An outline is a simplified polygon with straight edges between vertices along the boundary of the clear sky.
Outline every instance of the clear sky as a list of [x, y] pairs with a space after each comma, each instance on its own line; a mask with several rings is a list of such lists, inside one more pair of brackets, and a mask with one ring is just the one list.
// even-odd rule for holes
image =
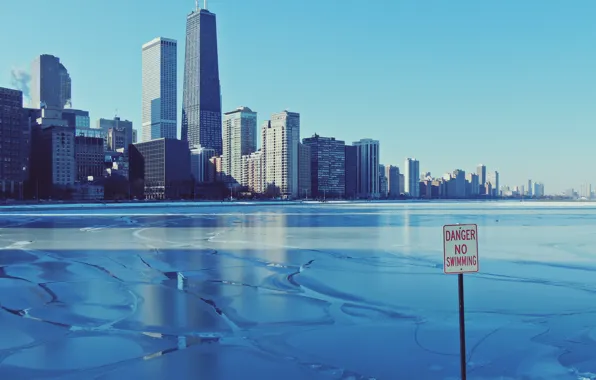
[[[502, 184], [521, 185], [531, 179], [544, 182], [547, 194], [587, 182], [596, 183], [594, 152], [596, 137], [596, 0], [522, 0], [424, 0], [335, 0], [303, 1], [279, 0], [209, 0], [209, 9], [217, 14], [220, 71], [224, 112], [245, 104], [259, 113], [259, 125], [272, 113], [286, 109], [301, 113], [301, 138], [317, 133], [351, 142], [365, 137], [381, 140], [381, 163], [402, 166], [406, 157], [419, 158], [421, 171], [430, 171], [435, 177], [458, 168], [472, 172], [479, 163], [486, 164], [489, 171], [500, 170]], [[11, 87], [12, 69], [29, 69], [34, 56], [44, 53], [58, 56], [70, 72], [73, 84], [73, 107], [90, 111], [92, 120], [113, 117], [117, 108], [119, 117], [132, 120], [140, 130], [141, 108], [141, 45], [157, 36], [178, 39], [179, 104], [181, 100], [186, 15], [194, 8], [194, 0], [17, 0], [3, 1], [0, 22], [0, 86]]]

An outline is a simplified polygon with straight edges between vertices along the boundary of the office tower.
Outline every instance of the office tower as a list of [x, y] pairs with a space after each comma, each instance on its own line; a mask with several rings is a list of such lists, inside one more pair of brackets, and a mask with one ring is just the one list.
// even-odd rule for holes
[[71, 78], [65, 66], [61, 63], [59, 58], [51, 55], [44, 54], [36, 57], [32, 63], [31, 72], [31, 106], [34, 108], [40, 108], [43, 106], [60, 109], [69, 108], [72, 106], [71, 97]]
[[486, 194], [485, 185], [487, 181], [486, 165], [480, 164], [477, 167], [477, 171], [479, 186], [479, 193], [482, 195]]
[[257, 143], [257, 113], [246, 107], [240, 107], [235, 110], [224, 114], [224, 118], [222, 131], [223, 147], [222, 161], [223, 171], [229, 184], [237, 184], [241, 183], [242, 173], [242, 156], [251, 154], [256, 151]]
[[356, 146], [357, 178], [357, 193], [359, 197], [369, 198], [374, 197], [378, 197], [380, 193], [379, 188], [379, 158], [380, 146], [379, 141], [370, 139], [362, 139], [356, 142], [353, 142], [352, 146]]
[[300, 124], [300, 117], [299, 113], [284, 111], [272, 115], [270, 121], [266, 121], [262, 126], [261, 133], [263, 152], [265, 156], [265, 179], [267, 189], [284, 196], [289, 197], [299, 197], [299, 162]]
[[353, 199], [357, 197], [357, 147], [350, 145], [346, 145], [344, 150], [345, 154], [345, 197], [348, 199]]
[[534, 185], [534, 192], [533, 192], [535, 197], [538, 198], [544, 197], [544, 185], [541, 183], [535, 182]]
[[527, 197], [532, 197], [533, 195], [533, 188], [532, 181], [530, 178], [528, 181]]
[[466, 186], [465, 171], [460, 169], [456, 169], [452, 174], [449, 182], [448, 189], [448, 194], [449, 198], [464, 198], [466, 195]]
[[75, 147], [74, 140], [76, 130], [68, 126], [67, 120], [62, 119], [62, 108], [48, 108], [40, 109], [40, 116], [32, 127], [31, 146], [31, 180], [34, 187], [34, 196], [43, 199], [51, 198], [56, 199], [62, 199], [69, 198], [74, 190], [76, 175]]
[[399, 194], [405, 194], [405, 175], [400, 173], [399, 176]]
[[345, 142], [331, 137], [323, 137], [316, 134], [311, 137], [303, 139], [303, 144], [311, 148], [310, 167], [312, 196], [321, 198], [324, 196], [327, 198], [343, 198], [345, 194], [345, 178], [346, 174], [345, 159]]
[[200, 146], [215, 149], [218, 155], [222, 155], [222, 131], [221, 94], [219, 77], [216, 23], [216, 15], [205, 9], [197, 9], [187, 16], [186, 33], [186, 46], [184, 66], [182, 117], [182, 124], [181, 139], [188, 142], [189, 147]]
[[116, 116], [112, 119], [108, 119], [100, 118], [97, 122], [97, 129], [100, 129], [106, 133], [107, 139], [105, 148], [109, 151], [115, 151], [118, 149], [123, 149], [127, 152], [129, 145], [135, 143], [133, 124], [132, 121], [126, 120], [121, 120], [121, 117]]
[[255, 194], [262, 194], [266, 190], [264, 178], [264, 153], [260, 150], [243, 157], [243, 174], [242, 185], [247, 187], [247, 190]]
[[75, 162], [76, 168], [75, 177], [75, 181], [84, 183], [90, 181], [92, 176], [94, 181], [104, 176], [105, 166], [104, 143], [104, 139], [97, 137], [89, 137], [82, 135], [75, 135], [74, 139], [75, 151]]
[[491, 196], [500, 196], [499, 191], [500, 186], [499, 173], [498, 171], [494, 171], [491, 180], [492, 188], [493, 190], [491, 194], [493, 195]]
[[579, 197], [587, 199], [591, 199], [591, 195], [592, 191], [591, 184], [587, 183], [584, 183], [580, 185]]
[[153, 139], [166, 138], [175, 139], [177, 136], [177, 40], [158, 37], [150, 41], [142, 46], [142, 141], [145, 142]]
[[0, 197], [19, 198], [23, 198], [23, 184], [28, 178], [29, 129], [25, 111], [23, 108], [23, 93], [20, 91], [0, 87], [0, 164]]
[[387, 179], [387, 196], [390, 198], [395, 198], [399, 197], [400, 193], [399, 180], [400, 174], [398, 166], [386, 165], [385, 168], [385, 176]]
[[471, 173], [466, 174], [466, 179], [469, 185], [468, 187], [467, 196], [474, 197], [476, 197], [479, 193], [479, 177], [477, 174]]
[[137, 143], [138, 141], [138, 134], [136, 129], [133, 129], [132, 136], [133, 143]]
[[200, 147], [196, 147], [190, 150], [191, 164], [191, 173], [195, 182], [200, 183], [207, 183], [214, 182], [215, 178], [215, 169], [210, 159], [216, 155], [214, 149]]
[[190, 196], [192, 188], [190, 152], [187, 143], [176, 139], [161, 138], [132, 145], [129, 151], [130, 172], [129, 177], [132, 184], [139, 181], [143, 184], [145, 199], [178, 199]]
[[64, 109], [62, 112], [62, 119], [66, 121], [68, 126], [72, 128], [90, 128], [90, 119], [89, 112], [84, 110], [70, 109]]
[[386, 176], [386, 169], [385, 165], [381, 164], [379, 166], [379, 193], [381, 198], [386, 198], [388, 195], [388, 179]]
[[404, 171], [405, 181], [404, 192], [408, 195], [413, 198], [417, 198], [420, 196], [419, 183], [419, 161], [415, 159], [411, 158], [406, 158], [404, 165]]
[[299, 151], [299, 165], [298, 191], [299, 197], [303, 197], [308, 198], [311, 194], [312, 189], [311, 166], [311, 147], [304, 144], [299, 143], [298, 149]]

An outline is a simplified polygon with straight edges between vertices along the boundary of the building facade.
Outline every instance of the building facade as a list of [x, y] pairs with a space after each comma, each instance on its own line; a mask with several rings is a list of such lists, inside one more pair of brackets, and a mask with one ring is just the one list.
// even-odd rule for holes
[[311, 187], [312, 197], [321, 198], [324, 196], [327, 198], [343, 198], [345, 195], [345, 190], [346, 184], [345, 179], [346, 175], [345, 156], [345, 142], [331, 137], [323, 137], [316, 134], [311, 137], [303, 139], [303, 144], [310, 147], [311, 158], [310, 159]]
[[485, 186], [488, 179], [487, 178], [486, 166], [480, 163], [477, 167], [477, 171], [479, 186], [479, 194], [481, 195], [485, 195], [486, 193], [486, 186]]
[[242, 167], [243, 169], [242, 157], [250, 154], [256, 151], [257, 145], [257, 113], [246, 107], [240, 107], [235, 110], [224, 114], [223, 128], [222, 130], [223, 148], [222, 163], [224, 174], [229, 184], [242, 184]]
[[215, 168], [210, 159], [216, 155], [214, 149], [200, 147], [196, 147], [190, 150], [191, 164], [191, 173], [194, 180], [198, 183], [210, 183], [215, 181]]
[[378, 198], [380, 195], [379, 183], [380, 185], [379, 158], [380, 146], [379, 141], [370, 139], [362, 139], [352, 144], [356, 146], [357, 176], [357, 193], [359, 197], [366, 198]]
[[348, 199], [353, 199], [357, 197], [357, 147], [350, 145], [345, 145], [344, 149], [345, 155], [345, 197]]
[[312, 183], [311, 168], [312, 158], [311, 147], [307, 145], [299, 143], [299, 162], [298, 195], [299, 198], [307, 198], [311, 196], [312, 188]]
[[142, 142], [162, 138], [177, 139], [177, 40], [158, 37], [150, 41], [142, 46]]
[[385, 168], [385, 176], [387, 179], [387, 196], [390, 198], [398, 198], [400, 195], [400, 185], [399, 187], [400, 173], [398, 166], [386, 165]]
[[216, 15], [205, 9], [197, 9], [187, 16], [186, 31], [186, 45], [184, 67], [181, 138], [191, 147], [196, 146], [201, 146], [214, 149], [219, 156], [223, 153], [222, 144], [222, 123], [221, 94], [219, 74], [217, 36], [216, 25]]
[[44, 105], [51, 108], [63, 109], [72, 107], [71, 90], [71, 79], [67, 69], [61, 62], [59, 58], [51, 55], [44, 54], [36, 57], [32, 63], [31, 70], [31, 108], [42, 108]]
[[24, 193], [23, 189], [24, 183], [28, 178], [29, 130], [25, 112], [23, 108], [23, 95], [21, 91], [4, 88], [0, 88], [0, 198], [22, 198]]
[[404, 182], [405, 180], [404, 189], [404, 193], [413, 198], [418, 198], [420, 195], [420, 185], [419, 178], [420, 176], [419, 161], [415, 159], [411, 158], [406, 158], [404, 165]]
[[76, 181], [83, 183], [96, 180], [103, 177], [106, 167], [105, 163], [104, 144], [103, 138], [80, 136], [74, 136], [76, 172]]
[[246, 186], [247, 190], [255, 194], [264, 194], [266, 189], [264, 178], [264, 169], [265, 165], [263, 152], [260, 150], [242, 157], [243, 161], [242, 186]]
[[300, 117], [299, 113], [284, 111], [283, 112], [272, 115], [271, 120], [264, 123], [261, 130], [262, 146], [263, 153], [265, 156], [265, 180], [267, 189], [286, 197], [299, 197], [299, 161], [300, 125]]
[[120, 149], [128, 150], [129, 145], [135, 143], [133, 125], [132, 121], [126, 120], [122, 120], [117, 116], [112, 119], [104, 119], [102, 118], [97, 121], [97, 128], [106, 132], [106, 140], [105, 149], [109, 151], [116, 151]]
[[149, 199], [177, 199], [190, 197], [192, 191], [190, 151], [186, 143], [176, 139], [163, 138], [140, 143], [133, 144], [129, 153], [130, 166], [129, 173], [130, 181], [143, 180], [144, 198]]

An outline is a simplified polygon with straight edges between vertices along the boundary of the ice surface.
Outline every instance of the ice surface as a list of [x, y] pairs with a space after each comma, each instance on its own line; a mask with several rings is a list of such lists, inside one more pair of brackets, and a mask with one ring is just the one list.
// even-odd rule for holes
[[458, 379], [459, 373], [457, 277], [442, 274], [442, 224], [478, 223], [481, 273], [465, 275], [468, 370], [469, 379], [596, 379], [596, 205], [588, 203], [472, 202], [260, 203], [178, 203], [166, 204], [140, 203], [114, 205], [50, 205], [0, 207], [0, 378], [78, 378], [325, 379]]

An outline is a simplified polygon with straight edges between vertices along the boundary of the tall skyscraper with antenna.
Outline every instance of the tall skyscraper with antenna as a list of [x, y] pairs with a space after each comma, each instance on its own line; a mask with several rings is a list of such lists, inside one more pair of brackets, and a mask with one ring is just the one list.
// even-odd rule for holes
[[184, 70], [181, 138], [189, 143], [190, 147], [199, 146], [214, 149], [218, 155], [222, 155], [222, 127], [221, 94], [219, 77], [216, 20], [215, 14], [206, 9], [206, 0], [203, 9], [198, 9], [198, 1], [196, 1], [196, 9], [187, 16], [185, 61]]

